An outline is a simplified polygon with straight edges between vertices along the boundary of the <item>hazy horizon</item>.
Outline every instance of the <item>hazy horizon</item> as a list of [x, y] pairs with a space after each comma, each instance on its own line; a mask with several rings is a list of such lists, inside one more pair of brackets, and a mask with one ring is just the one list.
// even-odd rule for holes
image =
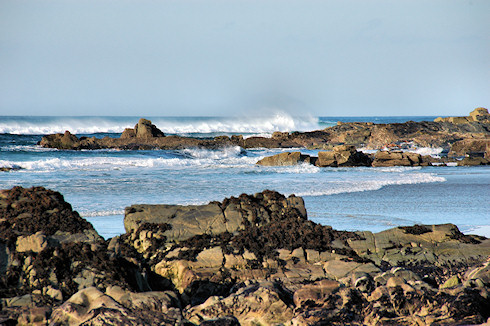
[[291, 115], [334, 116], [464, 116], [477, 107], [488, 107], [490, 102], [490, 16], [490, 0], [399, 0], [333, 0], [329, 1], [307, 0], [239, 0], [230, 2], [222, 0], [182, 0], [60, 1], [0, 0], [0, 116], [229, 116], [272, 114], [280, 111]]

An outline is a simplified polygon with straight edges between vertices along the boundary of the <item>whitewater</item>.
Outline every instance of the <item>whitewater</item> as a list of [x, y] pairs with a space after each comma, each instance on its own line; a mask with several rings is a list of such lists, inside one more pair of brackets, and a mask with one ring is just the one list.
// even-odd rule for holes
[[[218, 150], [191, 149], [177, 150], [125, 151], [112, 150], [76, 151], [45, 149], [37, 145], [42, 135], [68, 130], [79, 135], [118, 137], [123, 130], [136, 124], [138, 117], [19, 117], [0, 117], [0, 167], [18, 167], [16, 171], [0, 173], [0, 189], [6, 189], [18, 185], [26, 187], [41, 186], [60, 191], [78, 212], [90, 221], [103, 236], [108, 238], [124, 232], [122, 221], [125, 207], [136, 203], [159, 204], [201, 204], [245, 193], [252, 194], [267, 189], [275, 190], [287, 195], [294, 194], [304, 197], [309, 217], [313, 221], [339, 229], [381, 231], [398, 225], [454, 223], [463, 231], [487, 235], [490, 227], [489, 202], [490, 168], [486, 167], [319, 168], [308, 164], [286, 167], [263, 167], [255, 164], [259, 159], [287, 150], [258, 148], [245, 150], [239, 147], [231, 147]], [[434, 117], [294, 117], [281, 112], [267, 117], [147, 117], [165, 133], [198, 137], [213, 137], [219, 135], [270, 135], [275, 131], [310, 131], [332, 126], [338, 122], [367, 121], [382, 123], [429, 120]], [[442, 148], [418, 148], [413, 150], [423, 154], [440, 155]], [[294, 149], [310, 155], [318, 155], [318, 150]]]

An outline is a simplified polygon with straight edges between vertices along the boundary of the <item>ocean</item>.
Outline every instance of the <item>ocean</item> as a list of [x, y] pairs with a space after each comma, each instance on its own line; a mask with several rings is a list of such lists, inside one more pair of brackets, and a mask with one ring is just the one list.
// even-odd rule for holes
[[[309, 218], [314, 221], [341, 230], [367, 230], [376, 232], [401, 225], [455, 223], [463, 232], [490, 236], [490, 166], [458, 167], [324, 168], [307, 165], [284, 167], [262, 167], [255, 164], [261, 158], [292, 149], [243, 149], [239, 147], [231, 147], [218, 150], [193, 149], [177, 150], [126, 151], [112, 150], [77, 151], [45, 149], [36, 145], [43, 135], [68, 130], [80, 136], [119, 137], [124, 128], [134, 127], [140, 117], [32, 117], [0, 116], [0, 167], [19, 167], [23, 169], [9, 172], [0, 172], [0, 190], [18, 185], [26, 187], [41, 186], [61, 192], [74, 209], [91, 222], [102, 236], [109, 238], [124, 232], [123, 221], [124, 208], [133, 204], [200, 204], [246, 193], [251, 194], [267, 189], [278, 191], [286, 195], [295, 194], [304, 198]], [[246, 137], [257, 135], [267, 136], [276, 131], [311, 131], [333, 126], [339, 121], [348, 122], [357, 121], [383, 123], [414, 121], [431, 121], [436, 117], [296, 117], [283, 113], [264, 117], [147, 117], [166, 134], [200, 137], [242, 134]], [[417, 148], [420, 154], [440, 155], [442, 148]], [[310, 155], [318, 155], [316, 150], [294, 149]]]

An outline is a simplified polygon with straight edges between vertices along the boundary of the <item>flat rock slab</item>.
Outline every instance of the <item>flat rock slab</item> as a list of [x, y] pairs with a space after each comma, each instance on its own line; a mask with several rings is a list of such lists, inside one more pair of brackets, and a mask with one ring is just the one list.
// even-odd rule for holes
[[198, 234], [219, 234], [227, 231], [232, 232], [236, 231], [239, 224], [234, 221], [226, 220], [223, 212], [219, 205], [214, 203], [206, 205], [192, 205], [188, 206], [172, 205], [133, 205], [126, 209], [124, 224], [126, 232], [130, 233], [138, 229], [138, 227], [144, 223], [161, 224], [166, 223], [171, 225], [171, 229], [165, 232], [168, 241], [181, 241], [186, 240]]

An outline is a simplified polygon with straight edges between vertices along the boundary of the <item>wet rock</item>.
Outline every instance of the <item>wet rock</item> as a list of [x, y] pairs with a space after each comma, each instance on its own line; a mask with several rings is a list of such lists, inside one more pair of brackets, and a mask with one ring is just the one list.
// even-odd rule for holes
[[380, 167], [403, 166], [420, 166], [430, 164], [424, 162], [421, 155], [419, 154], [407, 152], [397, 151], [390, 152], [388, 151], [380, 151], [375, 154], [374, 162], [373, 160], [372, 165], [374, 167]]
[[324, 152], [320, 151], [318, 154], [318, 159], [315, 164], [320, 167], [343, 167], [366, 166], [370, 166], [372, 161], [369, 156], [361, 152], [357, 151], [354, 146], [341, 145], [333, 148], [333, 151], [329, 152]]
[[303, 163], [310, 163], [312, 158], [308, 155], [304, 155], [299, 152], [286, 152], [278, 154], [268, 157], [266, 157], [258, 161], [256, 164], [266, 166], [288, 166], [295, 165]]

